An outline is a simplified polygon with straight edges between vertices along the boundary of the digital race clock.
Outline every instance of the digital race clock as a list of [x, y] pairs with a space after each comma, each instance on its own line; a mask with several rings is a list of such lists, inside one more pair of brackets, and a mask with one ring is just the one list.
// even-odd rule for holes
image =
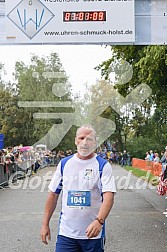
[[69, 12], [63, 12], [63, 21], [66, 22], [84, 21], [106, 21], [106, 11], [71, 11]]

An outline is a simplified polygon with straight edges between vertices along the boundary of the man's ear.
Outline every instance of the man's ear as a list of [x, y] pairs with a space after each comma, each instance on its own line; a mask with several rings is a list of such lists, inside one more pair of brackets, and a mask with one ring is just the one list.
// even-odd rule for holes
[[96, 141], [94, 145], [94, 150], [96, 150], [98, 146]]

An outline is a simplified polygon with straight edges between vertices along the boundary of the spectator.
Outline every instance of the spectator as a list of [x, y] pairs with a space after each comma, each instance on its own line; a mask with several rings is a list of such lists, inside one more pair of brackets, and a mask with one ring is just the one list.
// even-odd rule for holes
[[154, 161], [154, 155], [152, 150], [150, 150], [150, 156], [149, 161]]
[[4, 153], [1, 149], [0, 152], [0, 163], [2, 163], [3, 165], [5, 158]]
[[126, 166], [127, 165], [127, 161], [128, 157], [126, 150], [125, 149], [122, 155], [122, 161], [121, 166]]
[[34, 173], [37, 173], [37, 170], [40, 168], [41, 164], [39, 159], [37, 159], [34, 166], [35, 166], [34, 169]]
[[113, 152], [111, 150], [109, 158], [109, 162], [112, 163], [114, 162], [114, 156], [115, 156]]
[[164, 151], [161, 151], [161, 152], [160, 161], [161, 159], [164, 155]]
[[127, 165], [130, 166], [131, 166], [131, 156], [129, 152], [127, 154], [128, 158], [127, 159]]
[[146, 152], [146, 155], [145, 160], [150, 160], [150, 156], [149, 152]]
[[162, 172], [164, 172], [165, 168], [166, 170], [167, 158], [167, 149], [164, 153], [164, 154], [161, 159], [160, 162], [162, 165]]
[[155, 162], [159, 163], [160, 161], [159, 155], [156, 151], [154, 161]]

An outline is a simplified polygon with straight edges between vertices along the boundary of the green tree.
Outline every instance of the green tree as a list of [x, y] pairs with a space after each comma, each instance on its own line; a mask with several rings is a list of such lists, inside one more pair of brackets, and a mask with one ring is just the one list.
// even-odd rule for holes
[[[126, 142], [133, 143], [139, 138], [144, 138], [146, 143], [150, 141], [153, 147], [155, 142], [159, 149], [162, 149], [164, 144], [166, 140], [166, 132], [167, 122], [166, 118], [167, 110], [167, 92], [166, 94], [167, 86], [167, 46], [112, 46], [111, 49], [113, 53], [112, 58], [106, 61], [99, 65], [96, 69], [101, 70], [102, 76], [107, 80], [109, 76], [111, 69], [114, 69], [116, 65], [119, 71], [119, 62], [125, 60], [131, 64], [133, 69], [133, 77], [129, 82], [125, 84], [121, 84], [121, 80], [116, 74], [116, 81], [119, 81], [120, 81], [119, 85], [115, 85], [115, 89], [122, 95], [125, 97], [137, 86], [142, 83], [146, 83], [150, 87], [152, 91], [152, 95], [138, 107], [133, 111], [133, 113], [126, 116], [123, 121], [124, 126], [123, 127], [127, 131], [126, 138]], [[125, 139], [125, 133], [121, 136]], [[134, 149], [130, 143], [131, 148]], [[148, 150], [150, 149], [148, 144]]]
[[[69, 115], [74, 112], [74, 108], [54, 107], [46, 107], [41, 103], [48, 102], [58, 102], [71, 101], [77, 103], [71, 93], [71, 85], [68, 80], [68, 77], [65, 72], [57, 54], [53, 53], [46, 57], [39, 57], [34, 54], [31, 58], [30, 64], [26, 64], [21, 61], [16, 62], [15, 67], [15, 71], [13, 75], [15, 78], [15, 83], [7, 83], [3, 81], [3, 78], [0, 74], [0, 132], [5, 134], [5, 146], [13, 145], [17, 145], [21, 143], [24, 145], [32, 145], [42, 138], [50, 129], [55, 124], [62, 124], [61, 113], [69, 113]], [[57, 148], [63, 150], [70, 149], [75, 150], [74, 138], [75, 136], [76, 127], [74, 125], [62, 140]], [[50, 119], [34, 119], [34, 113], [60, 113], [60, 118]], [[41, 106], [28, 107], [20, 106], [21, 102], [40, 102]], [[4, 71], [3, 64], [0, 64], [0, 69], [2, 73]], [[54, 139], [47, 138], [48, 142], [54, 142]], [[60, 134], [60, 132], [55, 132], [56, 136]], [[78, 115], [79, 117], [79, 110]]]
[[[71, 100], [71, 86], [69, 82], [68, 83], [68, 78], [61, 64], [58, 55], [55, 53], [53, 53], [47, 57], [39, 57], [35, 55], [32, 56], [30, 64], [26, 65], [25, 63], [21, 62], [16, 62], [15, 67], [15, 72], [14, 74], [16, 82], [16, 90], [19, 102], [28, 101], [50, 102], [61, 101], [66, 101]], [[44, 136], [52, 126], [54, 124], [63, 122], [59, 118], [47, 120], [48, 119], [34, 119], [33, 114], [36, 113], [48, 113], [69, 112], [69, 108], [33, 107], [28, 107], [24, 108], [19, 108], [19, 111], [21, 111], [22, 117], [22, 125], [19, 125], [19, 129], [22, 135], [21, 142], [25, 145], [32, 145]], [[52, 142], [52, 139], [47, 140]]]
[[18, 127], [23, 125], [22, 114], [17, 105], [18, 101], [18, 98], [13, 91], [12, 87], [11, 87], [10, 83], [6, 83], [6, 89], [4, 86], [0, 88], [0, 132], [4, 134], [5, 136], [5, 144], [6, 146], [19, 144], [22, 138], [20, 134], [20, 127]]
[[[106, 141], [106, 138], [104, 139], [102, 138], [106, 135], [106, 131], [108, 131], [108, 136], [107, 138], [112, 139], [112, 142], [116, 142], [117, 144], [117, 148], [122, 149], [122, 140], [121, 135], [123, 128], [122, 119], [120, 115], [114, 111], [112, 107], [111, 108], [111, 104], [115, 103], [116, 108], [119, 104], [119, 100], [118, 102], [116, 98], [115, 100], [115, 95], [112, 88], [112, 83], [103, 80], [97, 82], [93, 85], [91, 87], [88, 91], [89, 93], [87, 96], [89, 95], [89, 101], [87, 105], [87, 108], [86, 117], [89, 123], [96, 126], [97, 129], [99, 129], [98, 135], [101, 135], [102, 139]], [[116, 129], [117, 130], [113, 130], [113, 127], [115, 123]], [[103, 119], [108, 119], [106, 120]]]

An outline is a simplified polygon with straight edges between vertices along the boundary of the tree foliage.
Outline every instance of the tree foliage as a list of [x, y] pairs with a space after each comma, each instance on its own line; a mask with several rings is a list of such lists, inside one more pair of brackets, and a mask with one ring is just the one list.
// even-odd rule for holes
[[125, 97], [137, 86], [142, 83], [148, 84], [152, 91], [152, 94], [131, 114], [125, 115], [122, 119], [121, 129], [123, 133], [120, 141], [121, 149], [125, 147], [129, 149], [134, 155], [141, 156], [141, 151], [139, 146], [137, 147], [135, 143], [142, 143], [141, 147], [145, 141], [146, 151], [155, 148], [160, 151], [163, 150], [166, 144], [167, 136], [166, 132], [167, 128], [167, 80], [167, 46], [112, 46], [111, 49], [113, 53], [112, 58], [99, 65], [96, 69], [101, 70], [102, 75], [107, 81], [109, 78], [109, 74], [116, 64], [119, 66], [118, 62], [125, 60], [130, 63], [133, 69], [133, 76], [129, 82], [124, 84], [115, 85], [115, 89], [122, 95]]
[[[21, 102], [40, 102], [58, 102], [71, 100], [71, 86], [68, 80], [68, 78], [65, 72], [57, 54], [53, 53], [46, 58], [33, 55], [31, 58], [30, 64], [27, 65], [23, 62], [18, 61], [15, 65], [15, 71], [13, 74], [15, 78], [15, 83], [12, 84], [8, 83], [5, 86], [1, 85], [0, 102], [0, 118], [1, 120], [0, 131], [5, 134], [5, 145], [14, 145], [22, 143], [24, 145], [32, 145], [43, 137], [53, 125], [62, 123], [61, 119], [61, 112], [69, 112], [69, 108], [62, 108], [39, 106], [35, 107], [31, 106], [26, 107], [18, 105]], [[60, 113], [60, 118], [50, 119], [38, 119], [34, 118], [34, 113]], [[65, 139], [66, 144], [67, 139]]]

